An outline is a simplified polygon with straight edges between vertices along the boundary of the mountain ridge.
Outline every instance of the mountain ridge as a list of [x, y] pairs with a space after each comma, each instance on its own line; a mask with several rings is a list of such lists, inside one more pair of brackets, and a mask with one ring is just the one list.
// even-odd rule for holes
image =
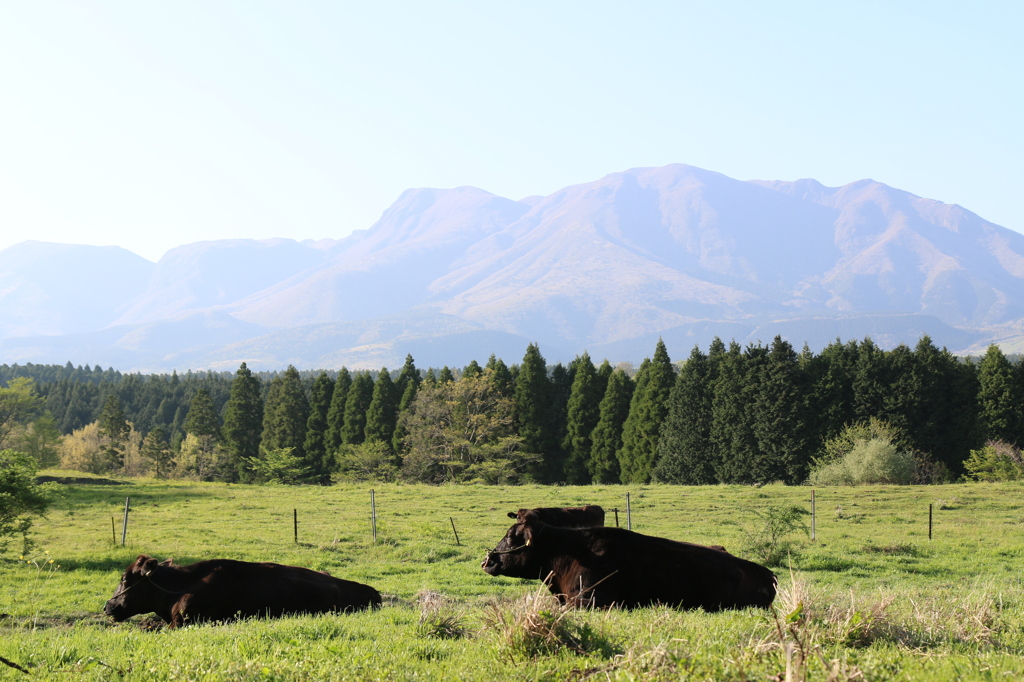
[[[406, 189], [372, 227], [339, 240], [223, 240], [181, 245], [154, 264], [144, 283], [122, 287], [134, 296], [116, 305], [90, 329], [61, 330], [57, 324], [0, 328], [0, 352], [24, 357], [30, 344], [14, 340], [167, 322], [161, 329], [173, 337], [176, 320], [189, 319], [188, 332], [210, 340], [180, 337], [181, 346], [207, 348], [191, 360], [222, 365], [249, 359], [246, 342], [299, 328], [324, 330], [332, 325], [362, 325], [369, 330], [387, 319], [391, 338], [376, 341], [388, 350], [374, 355], [339, 337], [337, 352], [293, 356], [276, 351], [263, 354], [270, 361], [344, 361], [345, 357], [404, 358], [399, 345], [431, 336], [426, 319], [446, 320], [433, 335], [442, 349], [445, 335], [496, 333], [506, 340], [535, 341], [570, 356], [585, 349], [620, 349], [631, 356], [609, 359], [635, 361], [638, 341], [677, 329], [715, 329], [765, 333], [773, 326], [820, 340], [825, 327], [866, 329], [899, 343], [914, 325], [949, 339], [953, 351], [969, 351], [992, 340], [1013, 346], [1024, 319], [1024, 237], [954, 204], [923, 198], [869, 179], [829, 188], [810, 178], [793, 181], [740, 180], [684, 164], [623, 170], [540, 197], [511, 200], [474, 187]], [[30, 284], [21, 270], [22, 289], [0, 289], [0, 313], [26, 305], [17, 295]], [[154, 341], [145, 366], [157, 368], [168, 346]], [[454, 343], [444, 364], [465, 364], [470, 358]], [[221, 344], [227, 318], [234, 333], [252, 336]], [[74, 353], [74, 344], [52, 341], [53, 352]], [[132, 357], [136, 365], [147, 355], [143, 343]], [[454, 333], [451, 320], [466, 326]]]

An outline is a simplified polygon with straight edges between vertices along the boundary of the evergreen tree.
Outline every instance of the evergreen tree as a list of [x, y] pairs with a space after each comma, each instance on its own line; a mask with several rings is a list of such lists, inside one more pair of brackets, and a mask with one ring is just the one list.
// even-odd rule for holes
[[440, 372], [438, 379], [438, 383], [446, 383], [455, 381], [454, 375], [449, 367], [445, 365]]
[[310, 479], [312, 483], [326, 484], [330, 482], [331, 465], [326, 446], [328, 426], [328, 415], [332, 402], [335, 383], [325, 372], [321, 372], [312, 385], [309, 403], [309, 414], [306, 424], [306, 432], [303, 446], [305, 457], [302, 465], [309, 473]]
[[171, 468], [173, 455], [167, 442], [165, 430], [158, 426], [151, 430], [144, 440], [141, 449], [141, 456], [152, 465], [155, 478], [160, 479], [166, 478]]
[[403, 449], [403, 445], [407, 435], [403, 416], [409, 412], [415, 401], [419, 388], [416, 382], [411, 381], [406, 383], [406, 387], [399, 402], [398, 411], [398, 418], [392, 438], [391, 446], [393, 453], [401, 453]]
[[122, 469], [124, 465], [124, 448], [126, 440], [131, 428], [124, 413], [120, 402], [116, 395], [109, 395], [105, 401], [99, 419], [99, 433], [105, 442], [102, 448], [107, 467], [114, 469]]
[[208, 391], [204, 388], [197, 391], [190, 404], [186, 419], [183, 425], [185, 432], [198, 436], [207, 436], [215, 440], [219, 440], [221, 428], [220, 420]]
[[483, 369], [474, 358], [463, 370], [462, 377], [465, 378], [477, 378], [483, 374]]
[[285, 372], [272, 380], [265, 404], [261, 448], [264, 452], [291, 449], [291, 455], [301, 461], [305, 460], [304, 444], [309, 413], [309, 406], [299, 373], [294, 366], [290, 365]]
[[659, 338], [652, 361], [645, 361], [637, 375], [637, 385], [630, 408], [629, 415], [623, 427], [623, 444], [619, 456], [622, 481], [628, 483], [647, 483], [651, 480], [657, 465], [658, 448], [660, 428], [666, 417], [669, 396], [675, 381], [675, 373], [663, 341]]
[[600, 405], [603, 396], [597, 371], [587, 352], [576, 360], [574, 376], [567, 408], [566, 425], [566, 433], [563, 443], [563, 449], [566, 453], [565, 472], [565, 481], [572, 485], [590, 484], [592, 478], [589, 470], [592, 444], [591, 435], [598, 422]]
[[378, 441], [390, 447], [396, 425], [398, 409], [398, 398], [395, 394], [395, 386], [386, 367], [380, 371], [374, 387], [371, 402], [367, 410], [364, 432], [366, 441]]
[[865, 338], [858, 348], [858, 360], [853, 382], [854, 410], [856, 421], [866, 421], [871, 417], [889, 420], [885, 410], [885, 404], [889, 389], [890, 379], [887, 358], [885, 352], [876, 346], [870, 338]]
[[963, 474], [963, 462], [972, 450], [980, 449], [982, 442], [978, 421], [976, 377], [972, 366], [961, 362], [946, 349], [937, 350], [929, 336], [924, 335], [914, 349], [916, 381], [919, 392], [912, 436], [915, 450], [929, 454], [956, 475]]
[[373, 397], [374, 385], [372, 378], [368, 372], [357, 372], [353, 379], [346, 402], [344, 421], [341, 431], [341, 439], [343, 444], [357, 445], [363, 443], [365, 438], [366, 414]]
[[749, 348], [746, 354], [734, 340], [725, 351], [720, 342], [718, 347], [713, 343], [709, 356], [715, 376], [712, 386], [712, 409], [711, 440], [715, 450], [716, 477], [719, 481], [729, 483], [754, 483], [749, 465], [758, 455], [757, 440], [754, 434], [749, 406], [753, 397], [748, 378], [748, 363], [751, 356], [759, 360], [759, 355], [763, 355], [763, 349]]
[[233, 479], [248, 481], [252, 479], [247, 463], [258, 457], [260, 441], [263, 429], [263, 414], [264, 410], [260, 380], [248, 368], [245, 362], [242, 362], [231, 384], [230, 397], [226, 405], [222, 432], [229, 461], [227, 466], [235, 472]]
[[754, 481], [764, 483], [781, 480], [793, 485], [802, 482], [807, 476], [814, 448], [809, 439], [805, 417], [807, 410], [807, 386], [796, 353], [789, 343], [776, 336], [764, 360], [752, 405], [753, 419], [752, 430], [757, 442], [757, 460], [751, 465], [751, 475]]
[[503, 397], [510, 398], [514, 396], [515, 385], [515, 381], [509, 369], [501, 359], [492, 354], [489, 359], [485, 369], [489, 371], [489, 379], [492, 385], [499, 395]]
[[575, 373], [575, 362], [568, 368], [558, 362], [552, 369], [549, 377], [550, 387], [550, 401], [549, 426], [552, 443], [550, 453], [545, 464], [544, 480], [550, 483], [560, 483], [565, 481], [567, 452], [563, 446], [566, 440], [567, 432], [567, 411]]
[[541, 354], [537, 345], [531, 343], [528, 348], [515, 383], [514, 400], [514, 415], [519, 435], [522, 439], [522, 450], [541, 456], [540, 462], [531, 472], [539, 482], [549, 483], [546, 476], [552, 469], [551, 462], [556, 456], [551, 420], [551, 385], [547, 375], [545, 360]]
[[621, 369], [617, 369], [610, 375], [604, 395], [599, 405], [599, 418], [591, 436], [591, 457], [588, 463], [588, 469], [594, 483], [621, 483], [618, 453], [622, 446], [622, 429], [628, 415], [634, 390], [633, 380]]
[[688, 359], [681, 368], [669, 397], [668, 409], [659, 440], [659, 463], [655, 473], [657, 479], [666, 483], [690, 485], [703, 485], [716, 483], [715, 464], [712, 458], [714, 451], [711, 441], [712, 403], [711, 385], [713, 380], [709, 359], [695, 345]]
[[1021, 397], [1012, 367], [997, 344], [990, 344], [979, 365], [979, 387], [978, 398], [981, 426], [986, 440], [1000, 440], [1016, 445], [1021, 444], [1021, 419], [1020, 415]]
[[836, 438], [844, 427], [857, 421], [855, 407], [853, 381], [857, 372], [859, 349], [856, 340], [843, 343], [838, 339], [826, 347], [820, 355], [814, 356], [807, 350], [801, 356], [801, 364], [809, 385], [809, 405], [813, 407], [806, 416], [811, 441], [819, 443]]
[[335, 382], [327, 418], [327, 430], [324, 437], [326, 454], [330, 457], [334, 456], [343, 442], [342, 433], [344, 423], [346, 403], [352, 382], [352, 377], [347, 368], [342, 367], [337, 376]]
[[421, 382], [421, 378], [418, 370], [415, 365], [414, 360], [411, 354], [407, 354], [404, 364], [395, 383], [395, 394], [400, 397], [405, 395], [409, 382], [415, 384], [417, 388]]

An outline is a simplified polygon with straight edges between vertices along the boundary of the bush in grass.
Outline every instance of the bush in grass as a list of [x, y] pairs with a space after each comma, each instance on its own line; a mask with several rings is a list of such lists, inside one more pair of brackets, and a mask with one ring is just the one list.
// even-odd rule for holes
[[293, 447], [273, 448], [264, 448], [261, 444], [260, 449], [260, 457], [248, 459], [250, 469], [260, 481], [290, 485], [300, 484], [307, 481], [312, 475], [310, 468], [305, 464], [301, 455], [295, 453]]
[[336, 482], [362, 482], [369, 481], [392, 482], [398, 478], [399, 470], [399, 461], [388, 445], [379, 440], [370, 440], [358, 445], [342, 445], [336, 455], [335, 464], [337, 470], [331, 479]]
[[782, 566], [788, 558], [798, 554], [798, 546], [791, 536], [798, 531], [809, 536], [809, 529], [803, 518], [811, 513], [799, 506], [769, 505], [763, 509], [753, 511], [759, 521], [754, 527], [746, 531], [744, 537], [743, 552], [754, 560], [767, 566]]
[[1004, 481], [1024, 479], [1024, 458], [1020, 449], [1013, 445], [1000, 440], [989, 440], [981, 450], [971, 450], [969, 458], [963, 463], [966, 470], [965, 480], [988, 481]]
[[29, 455], [11, 450], [0, 450], [0, 549], [5, 549], [9, 537], [21, 535], [24, 551], [28, 551], [31, 544], [28, 535], [34, 517], [44, 514], [52, 499], [52, 491], [50, 487], [35, 483], [36, 466], [35, 460]]
[[908, 485], [915, 482], [918, 472], [918, 461], [913, 452], [899, 447], [900, 438], [897, 430], [886, 423], [874, 418], [866, 422], [847, 426], [836, 438], [826, 442], [824, 456], [815, 461], [808, 481], [811, 485], [824, 486], [877, 484], [893, 484]]

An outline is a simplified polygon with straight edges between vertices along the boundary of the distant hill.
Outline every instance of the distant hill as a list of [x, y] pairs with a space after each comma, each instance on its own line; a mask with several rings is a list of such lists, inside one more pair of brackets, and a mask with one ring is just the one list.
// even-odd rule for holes
[[[339, 241], [227, 240], [184, 245], [169, 252], [155, 266], [120, 249], [120, 255], [90, 247], [27, 242], [0, 252], [0, 312], [19, 311], [0, 328], [0, 359], [9, 362], [101, 362], [125, 369], [228, 368], [244, 360], [257, 367], [397, 366], [409, 351], [420, 365], [461, 365], [492, 353], [517, 362], [529, 341], [537, 341], [548, 360], [567, 360], [587, 348], [594, 357], [636, 362], [651, 352], [658, 336], [664, 336], [674, 357], [682, 358], [696, 342], [705, 348], [712, 337], [769, 343], [776, 333], [816, 351], [831, 340], [870, 337], [885, 347], [915, 342], [923, 332], [957, 352], [976, 350], [995, 340], [1009, 349], [1024, 348], [1024, 236], [989, 222], [963, 208], [927, 199], [866, 179], [833, 189], [813, 181], [741, 181], [687, 165], [628, 170], [540, 197], [512, 201], [472, 187], [406, 190], [372, 227]], [[89, 315], [68, 301], [92, 300]]]

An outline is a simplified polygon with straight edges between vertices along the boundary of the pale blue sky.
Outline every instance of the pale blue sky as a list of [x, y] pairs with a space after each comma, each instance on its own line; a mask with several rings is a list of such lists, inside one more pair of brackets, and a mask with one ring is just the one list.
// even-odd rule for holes
[[155, 261], [172, 246], [197, 240], [242, 237], [336, 238], [370, 225], [406, 187], [473, 185], [510, 198], [542, 194], [631, 167], [685, 162], [741, 179], [816, 179], [831, 186], [869, 177], [920, 195], [962, 205], [999, 224], [1024, 232], [1024, 133], [1024, 2], [944, 2], [419, 2], [78, 2], [0, 2], [0, 249], [25, 239], [123, 246]]

